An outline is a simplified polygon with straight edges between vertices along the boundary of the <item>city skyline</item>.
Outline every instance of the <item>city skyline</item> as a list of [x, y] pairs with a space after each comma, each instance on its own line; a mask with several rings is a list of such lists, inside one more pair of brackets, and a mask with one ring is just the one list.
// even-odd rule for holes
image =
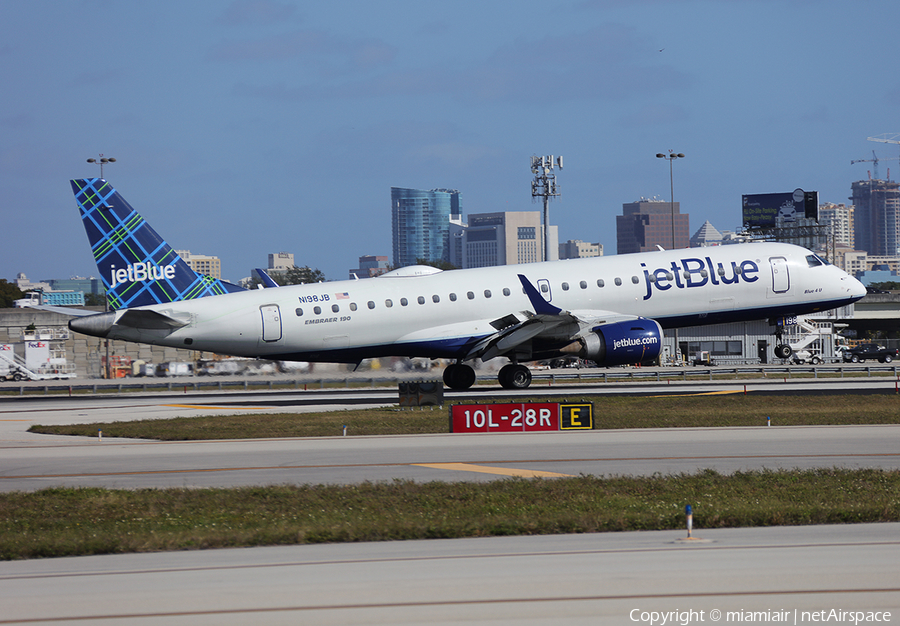
[[[820, 202], [847, 203], [852, 181], [865, 180], [874, 163], [850, 163], [877, 154], [881, 178], [889, 167], [896, 177], [900, 146], [866, 141], [867, 137], [897, 132], [900, 78], [888, 71], [896, 48], [889, 34], [871, 28], [873, 15], [889, 23], [900, 15], [900, 5], [881, 0], [860, 5], [828, 0], [662, 1], [575, 0], [436, 4], [391, 0], [376, 4], [339, 1], [317, 5], [286, 0], [120, 3], [103, 0], [59, 0], [49, 12], [26, 0], [3, 2], [0, 75], [6, 88], [0, 107], [4, 232], [13, 233], [0, 248], [1, 276], [96, 273], [67, 180], [99, 175], [100, 167], [85, 161], [103, 154], [117, 159], [103, 173], [175, 247], [221, 256], [223, 278], [237, 281], [267, 250], [293, 250], [299, 264], [320, 268], [329, 279], [343, 277], [361, 255], [390, 255], [389, 187], [460, 189], [467, 213], [540, 210], [530, 197], [532, 155], [565, 155], [565, 169], [557, 173], [561, 194], [550, 207], [561, 240], [600, 241], [608, 252], [615, 250], [615, 219], [624, 204], [645, 196], [677, 201], [696, 227], [708, 219], [721, 230], [739, 227], [741, 195], [817, 189]], [[686, 155], [672, 165], [655, 157], [670, 150]]]

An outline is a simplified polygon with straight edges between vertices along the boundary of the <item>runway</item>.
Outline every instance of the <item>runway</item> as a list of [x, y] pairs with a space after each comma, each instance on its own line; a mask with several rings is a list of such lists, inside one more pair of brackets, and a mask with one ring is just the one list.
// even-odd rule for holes
[[272, 625], [426, 624], [513, 625], [527, 624], [592, 625], [654, 624], [704, 624], [743, 621], [780, 621], [800, 625], [839, 620], [812, 619], [814, 612], [863, 612], [888, 623], [896, 623], [900, 605], [900, 524], [703, 530], [695, 534], [703, 541], [679, 542], [684, 533], [668, 531], [299, 546], [88, 557], [0, 563], [0, 624], [117, 624], [240, 625], [257, 622]]
[[[686, 542], [682, 531], [302, 546], [53, 559], [0, 563], [0, 623], [281, 624], [528, 624], [661, 624], [665, 612], [670, 623], [687, 610], [688, 622], [737, 621], [742, 612], [763, 611], [806, 623], [819, 610], [860, 611], [900, 613], [900, 583], [895, 570], [900, 558], [900, 524], [695, 530], [697, 541]], [[31, 491], [53, 485], [126, 488], [358, 482], [403, 479], [419, 481], [489, 481], [511, 476], [666, 474], [713, 468], [721, 472], [761, 468], [862, 467], [900, 468], [900, 426], [780, 427], [693, 429], [661, 429], [477, 435], [444, 435], [187, 442], [158, 442], [35, 435], [25, 432], [31, 423], [87, 422], [208, 413], [309, 410], [309, 404], [338, 407], [350, 397], [359, 405], [395, 403], [396, 394], [326, 392], [311, 399], [308, 394], [156, 394], [103, 397], [3, 399], [0, 403], [0, 491]], [[855, 389], [888, 390], [891, 381], [854, 381]], [[672, 393], [670, 385], [628, 385], [642, 393]], [[676, 390], [682, 394], [711, 389], [708, 384], [687, 383]]]
[[[157, 394], [124, 394], [114, 397], [96, 396], [4, 398], [0, 404], [0, 491], [30, 491], [52, 485], [108, 487], [112, 488], [237, 486], [275, 484], [340, 484], [399, 479], [422, 481], [487, 481], [509, 476], [642, 475], [694, 472], [710, 467], [724, 473], [765, 468], [865, 467], [900, 468], [900, 425], [809, 427], [768, 426], [761, 415], [759, 428], [649, 429], [514, 434], [353, 437], [352, 423], [347, 426], [349, 435], [326, 438], [181, 442], [161, 442], [38, 435], [25, 432], [31, 423], [71, 423], [241, 412], [262, 413], [390, 404], [397, 402], [394, 390]], [[642, 393], [647, 394], [721, 392], [743, 393], [744, 383], [690, 383], [672, 385], [649, 383], [577, 387], [577, 393]], [[807, 381], [748, 383], [748, 393], [773, 392], [802, 393], [806, 389], [834, 391], [842, 381]], [[847, 381], [855, 391], [890, 390], [892, 378]], [[542, 394], [572, 396], [573, 388], [542, 389]]]
[[477, 435], [435, 435], [182, 442], [144, 442], [112, 439], [81, 441], [56, 436], [48, 445], [4, 446], [0, 451], [0, 491], [30, 491], [53, 485], [123, 488], [160, 487], [219, 487], [277, 484], [347, 484], [398, 479], [421, 481], [481, 481], [537, 472], [561, 475], [645, 475], [693, 472], [710, 467], [726, 474], [739, 470], [770, 468], [861, 467], [900, 468], [900, 425], [873, 426], [720, 428], [710, 429], [657, 429]]

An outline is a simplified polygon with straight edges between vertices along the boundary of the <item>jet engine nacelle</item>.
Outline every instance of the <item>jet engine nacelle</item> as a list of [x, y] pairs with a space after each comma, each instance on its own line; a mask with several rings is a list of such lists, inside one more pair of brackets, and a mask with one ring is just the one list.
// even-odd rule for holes
[[[643, 318], [617, 322], [596, 326], [579, 338], [575, 346], [580, 344], [579, 357], [595, 361], [598, 365], [610, 366], [639, 363], [656, 359], [661, 354], [663, 333], [659, 324], [654, 320]], [[563, 349], [564, 353], [574, 351]]]

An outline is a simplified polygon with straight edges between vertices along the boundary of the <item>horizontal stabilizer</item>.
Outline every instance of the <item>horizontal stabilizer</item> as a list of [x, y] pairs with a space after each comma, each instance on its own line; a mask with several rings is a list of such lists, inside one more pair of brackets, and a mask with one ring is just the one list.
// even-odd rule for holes
[[124, 312], [116, 322], [118, 325], [131, 327], [140, 329], [157, 330], [167, 329], [172, 330], [186, 326], [188, 322], [184, 322], [151, 310], [129, 309]]
[[131, 309], [122, 312], [105, 312], [70, 320], [68, 326], [73, 331], [92, 336], [101, 337], [106, 337], [114, 327], [125, 327], [140, 330], [165, 330], [172, 331], [188, 325], [188, 323], [151, 310]]
[[97, 311], [86, 309], [78, 309], [74, 308], [49, 305], [25, 305], [25, 308], [40, 310], [51, 312], [74, 317], [80, 317], [94, 315], [98, 312]]
[[259, 277], [262, 285], [266, 288], [275, 288], [279, 287], [279, 284], [275, 282], [267, 272], [263, 269], [259, 268], [255, 268], [254, 270]]

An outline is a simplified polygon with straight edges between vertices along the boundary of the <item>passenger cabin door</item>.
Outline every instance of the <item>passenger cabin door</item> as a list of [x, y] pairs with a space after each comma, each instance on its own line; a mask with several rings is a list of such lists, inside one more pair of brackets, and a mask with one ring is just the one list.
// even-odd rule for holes
[[785, 257], [772, 257], [769, 259], [772, 275], [772, 291], [776, 294], [785, 294], [790, 288], [790, 280], [787, 261]]
[[260, 307], [262, 322], [262, 338], [264, 342], [275, 342], [281, 339], [282, 335], [282, 325], [280, 315], [280, 311], [278, 305], [265, 305]]

